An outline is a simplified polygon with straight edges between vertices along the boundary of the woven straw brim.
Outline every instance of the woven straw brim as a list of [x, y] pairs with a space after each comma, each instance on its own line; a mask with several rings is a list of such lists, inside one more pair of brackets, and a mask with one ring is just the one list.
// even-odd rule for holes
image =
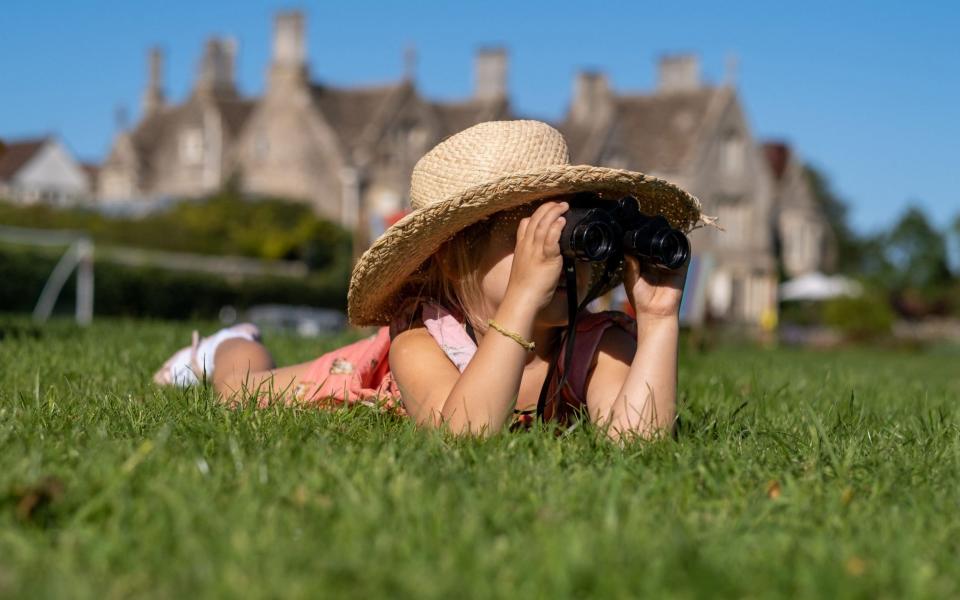
[[465, 228], [495, 213], [548, 197], [579, 192], [597, 192], [614, 201], [627, 194], [637, 197], [642, 213], [663, 215], [676, 228], [688, 232], [700, 223], [702, 218], [700, 201], [672, 183], [637, 172], [585, 165], [557, 165], [522, 173], [512, 174], [473, 186], [456, 195], [414, 211], [390, 227], [361, 257], [353, 271], [348, 294], [348, 314], [351, 324], [358, 325], [388, 325], [409, 289], [409, 278], [445, 242]]

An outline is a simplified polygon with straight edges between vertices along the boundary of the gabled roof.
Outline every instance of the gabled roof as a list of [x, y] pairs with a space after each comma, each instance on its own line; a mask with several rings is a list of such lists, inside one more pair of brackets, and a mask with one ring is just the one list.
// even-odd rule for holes
[[43, 137], [44, 138], [25, 139], [7, 143], [5, 148], [0, 155], [0, 181], [8, 181], [14, 177], [40, 150], [51, 138]]
[[682, 170], [692, 151], [696, 147], [702, 128], [712, 117], [710, 108], [715, 98], [725, 88], [703, 87], [696, 90], [645, 95], [615, 95], [611, 116], [606, 122], [575, 125], [567, 121], [559, 126], [569, 145], [572, 162], [595, 163], [606, 158], [598, 155], [607, 146], [624, 159], [630, 168], [648, 172], [673, 173]]
[[[151, 176], [152, 163], [165, 138], [174, 131], [198, 109], [198, 100], [193, 96], [183, 103], [164, 107], [155, 112], [144, 117], [130, 132], [129, 136], [142, 177], [148, 181]], [[244, 126], [255, 105], [255, 100], [225, 97], [219, 97], [211, 100], [221, 116], [226, 135], [230, 138], [235, 138]]]
[[228, 133], [231, 137], [235, 137], [239, 134], [256, 105], [257, 100], [243, 99], [235, 98], [237, 99], [220, 99], [216, 100], [216, 104], [222, 116], [224, 125]]
[[439, 128], [439, 136], [441, 140], [480, 122], [491, 120], [512, 118], [506, 100], [493, 102], [471, 99], [466, 101], [454, 102], [428, 102], [437, 120]]
[[351, 153], [365, 142], [369, 131], [377, 131], [377, 125], [382, 126], [382, 117], [394, 98], [403, 92], [407, 82], [400, 82], [374, 86], [351, 88], [340, 88], [320, 83], [311, 84], [310, 89], [313, 100], [318, 109], [337, 134], [344, 149]]

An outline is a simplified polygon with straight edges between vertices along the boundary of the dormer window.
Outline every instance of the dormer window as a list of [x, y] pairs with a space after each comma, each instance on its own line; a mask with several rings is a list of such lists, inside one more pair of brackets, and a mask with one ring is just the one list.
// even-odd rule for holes
[[254, 156], [257, 161], [264, 161], [267, 159], [269, 152], [269, 140], [265, 131], [259, 129], [254, 138]]
[[202, 163], [204, 154], [203, 133], [201, 129], [197, 128], [181, 131], [179, 139], [179, 155], [181, 163], [187, 165], [197, 165]]
[[745, 150], [743, 140], [737, 132], [729, 131], [723, 138], [721, 142], [720, 161], [720, 166], [723, 173], [727, 175], [738, 175], [743, 171], [745, 159]]

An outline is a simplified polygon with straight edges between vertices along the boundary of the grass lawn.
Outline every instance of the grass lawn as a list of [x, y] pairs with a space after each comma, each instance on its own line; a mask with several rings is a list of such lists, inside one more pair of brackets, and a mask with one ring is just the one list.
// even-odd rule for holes
[[[499, 435], [487, 440], [458, 439], [413, 429], [408, 423], [366, 408], [326, 412], [309, 409], [227, 410], [216, 405], [208, 391], [160, 389], [147, 382], [155, 367], [190, 338], [187, 325], [105, 320], [82, 332], [64, 321], [36, 330], [26, 319], [3, 317], [0, 328], [0, 597], [192, 597], [196, 595], [258, 597], [372, 596], [557, 598], [562, 597], [958, 597], [960, 590], [960, 353], [913, 354], [868, 349], [827, 352], [726, 348], [681, 357], [682, 423], [678, 439], [614, 447], [585, 426], [560, 439], [544, 431]], [[334, 344], [277, 337], [267, 340], [282, 362], [307, 360]]]

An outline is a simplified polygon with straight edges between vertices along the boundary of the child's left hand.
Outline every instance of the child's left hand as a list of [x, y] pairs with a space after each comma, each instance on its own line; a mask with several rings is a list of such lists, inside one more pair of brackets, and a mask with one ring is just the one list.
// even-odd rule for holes
[[678, 316], [689, 262], [680, 269], [672, 270], [653, 266], [647, 263], [642, 263], [635, 257], [626, 255], [623, 273], [623, 279], [627, 297], [636, 314], [638, 322], [648, 318], [653, 320]]

